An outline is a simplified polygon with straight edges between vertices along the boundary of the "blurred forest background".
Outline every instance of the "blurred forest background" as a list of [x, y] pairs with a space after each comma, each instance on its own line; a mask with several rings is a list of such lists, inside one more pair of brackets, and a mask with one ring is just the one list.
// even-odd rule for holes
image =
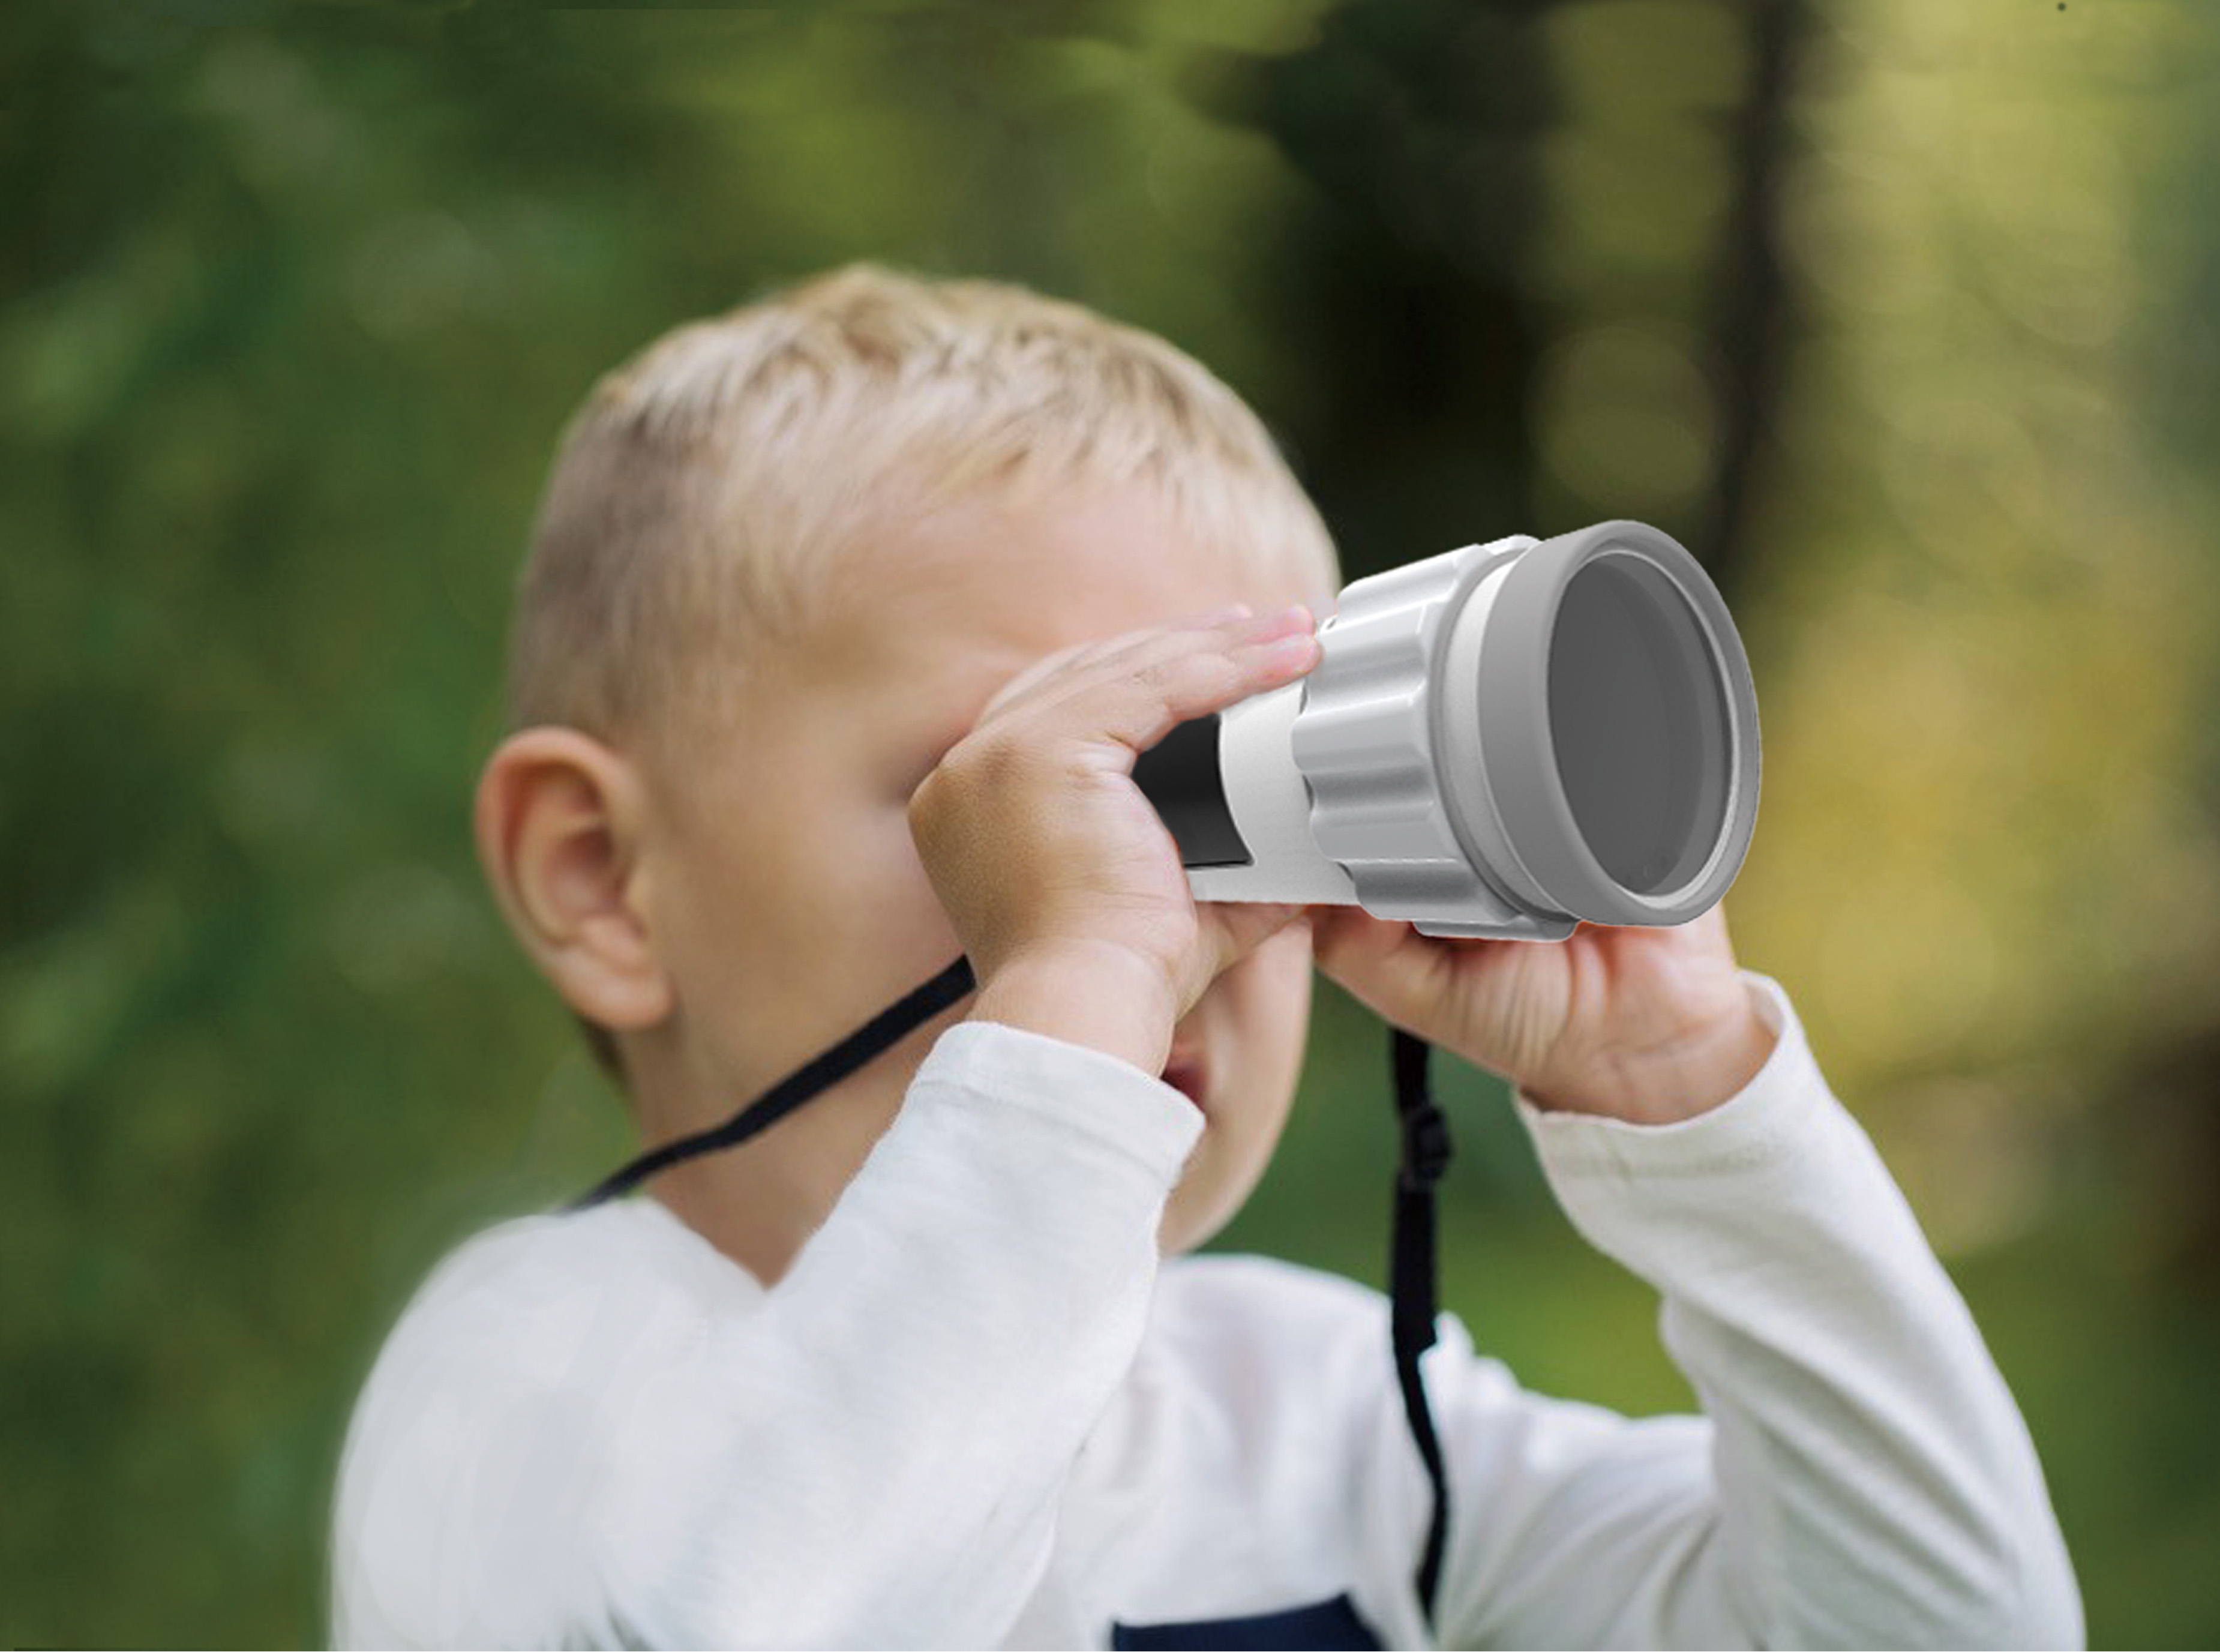
[[[1723, 587], [1749, 649], [1764, 721], [1764, 796], [1751, 855], [1726, 905], [1741, 958], [1789, 988], [1830, 1081], [1875, 1137], [1986, 1332], [2042, 1449], [2100, 1646], [2220, 1641], [2220, 8], [2138, 0], [1249, 0], [812, 5], [548, 14], [501, 4], [282, 6], [245, 0], [17, 0], [0, 12], [0, 1644], [321, 1642], [329, 1496], [347, 1409], [391, 1318], [440, 1253], [477, 1226], [578, 1190], [631, 1150], [619, 1105], [494, 913], [470, 845], [469, 796], [495, 736], [507, 595], [556, 432], [596, 377], [667, 327], [851, 258], [1018, 279], [1159, 331], [1209, 363], [1266, 416], [1323, 506], [1352, 577], [1475, 540], [1631, 515], [1679, 535]], [[1445, 1190], [1444, 1301], [1531, 1386], [1646, 1412], [1693, 1403], [1656, 1338], [1654, 1296], [1587, 1249], [1555, 1209], [1496, 1080], [1438, 1061], [1462, 1148]], [[1386, 1032], [1323, 985], [1304, 1095], [1274, 1173], [1224, 1239], [1384, 1283], [1392, 1136]]]

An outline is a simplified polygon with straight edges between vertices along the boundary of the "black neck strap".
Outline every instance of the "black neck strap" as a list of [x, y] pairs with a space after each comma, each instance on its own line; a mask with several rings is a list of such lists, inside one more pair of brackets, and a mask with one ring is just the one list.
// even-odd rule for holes
[[[1429, 1044], [1400, 1029], [1392, 1029], [1391, 1050], [1403, 1150], [1395, 1192], [1391, 1260], [1392, 1344], [1406, 1418], [1434, 1490], [1433, 1515], [1416, 1584], [1429, 1619], [1432, 1620], [1446, 1530], [1448, 1498], [1442, 1459], [1419, 1370], [1419, 1356], [1435, 1342], [1436, 1295], [1434, 1187], [1450, 1156], [1446, 1119], [1429, 1097], [1426, 1069]], [[966, 955], [831, 1048], [790, 1074], [722, 1124], [669, 1142], [640, 1155], [564, 1209], [575, 1213], [609, 1200], [679, 1161], [741, 1143], [780, 1119], [806, 1100], [851, 1075], [910, 1032], [975, 989], [976, 981]]]
[[1403, 1150], [1394, 1194], [1391, 1247], [1392, 1346], [1409, 1427], [1431, 1483], [1434, 1499], [1431, 1519], [1416, 1584], [1430, 1623], [1433, 1622], [1450, 1505], [1442, 1455], [1425, 1394], [1419, 1356], [1437, 1341], [1437, 1250], [1435, 1188], [1452, 1155], [1447, 1119], [1431, 1100], [1427, 1076], [1429, 1044], [1400, 1028], [1391, 1028], [1391, 1057]]
[[603, 1203], [678, 1162], [745, 1141], [770, 1125], [819, 1092], [845, 1079], [909, 1032], [973, 990], [976, 983], [967, 954], [834, 1045], [799, 1068], [720, 1125], [666, 1143], [636, 1157], [565, 1209], [573, 1212]]

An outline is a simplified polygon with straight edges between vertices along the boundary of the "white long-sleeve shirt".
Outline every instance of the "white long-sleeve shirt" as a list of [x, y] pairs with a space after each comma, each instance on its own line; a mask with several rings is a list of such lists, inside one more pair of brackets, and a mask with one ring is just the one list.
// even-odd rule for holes
[[1743, 971], [1777, 1045], [1743, 1090], [1693, 1119], [1652, 1127], [1518, 1106], [1555, 1194], [1581, 1234], [1662, 1294], [1662, 1333], [1704, 1414], [1637, 1418], [1526, 1392], [1447, 1314], [1422, 1365], [1447, 1464], [1452, 1505], [1434, 1630], [1414, 1590], [1432, 1499], [1396, 1389], [1383, 1295], [1350, 1281], [1262, 1256], [1157, 1257], [1157, 1223], [1202, 1121], [1181, 1092], [1108, 1055], [994, 1023], [961, 1022], [938, 1038], [888, 1131], [782, 1282], [768, 1292], [652, 1198], [502, 1223], [448, 1256], [416, 1294], [380, 1354], [349, 1428], [337, 1496], [333, 1554], [334, 1636], [340, 1645], [625, 1643], [803, 1647], [1213, 1645], [2080, 1646], [2084, 1628], [2076, 1585], [2026, 1428], [1977, 1331], [1864, 1132], [1827, 1088], [1780, 985]]

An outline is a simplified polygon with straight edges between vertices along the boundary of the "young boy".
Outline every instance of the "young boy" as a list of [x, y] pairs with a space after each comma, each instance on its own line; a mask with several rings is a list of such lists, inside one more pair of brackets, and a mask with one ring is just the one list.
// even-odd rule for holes
[[[672, 334], [601, 384], [565, 438], [522, 585], [513, 655], [513, 728], [482, 776], [477, 838], [502, 910], [626, 1090], [647, 1144], [703, 1129], [965, 953], [977, 991], [743, 1147], [683, 1161], [631, 1200], [501, 1224], [443, 1262], [392, 1331], [351, 1425], [337, 1499], [332, 1584], [340, 1643], [833, 1645], [2079, 1645], [2080, 1604], [2034, 1450], [1977, 1331], [1862, 1131], [1827, 1089], [1783, 988], [1735, 963], [1720, 912], [1672, 930], [1582, 927], [1565, 943], [1435, 941], [1356, 911], [1194, 903], [1173, 841], [1127, 776], [1171, 726], [1302, 675], [1342, 581], [1329, 537], [1252, 414], [1166, 343], [1003, 284], [924, 282], [858, 265]], [[1396, 1390], [1383, 1298], [1364, 1287], [1259, 1256], [1194, 1256], [1262, 1175], [1298, 1084], [1313, 963], [1391, 1020], [1508, 1078], [1553, 1188], [1581, 1232], [1663, 1294], [1662, 1333], [1705, 1414], [1636, 1420], [1525, 1392], [1448, 1317], [1423, 1367], [1450, 1478], [1448, 1544], [1431, 1625], [1413, 1582], [1433, 1504]]]

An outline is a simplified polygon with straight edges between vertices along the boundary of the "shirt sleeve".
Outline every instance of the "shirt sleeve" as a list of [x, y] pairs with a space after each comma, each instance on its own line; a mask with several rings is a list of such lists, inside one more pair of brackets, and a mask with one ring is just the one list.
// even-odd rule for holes
[[675, 1314], [653, 1307], [655, 1277], [616, 1278], [552, 1297], [534, 1286], [459, 1300], [371, 1384], [384, 1398], [351, 1444], [334, 1558], [340, 1638], [384, 1643], [824, 1646], [978, 1646], [998, 1643], [1036, 1586], [1054, 1543], [1056, 1507], [1082, 1443], [1123, 1379], [1144, 1333], [1158, 1267], [1157, 1232], [1164, 1201], [1202, 1127], [1181, 1093], [1112, 1056], [995, 1023], [963, 1022], [943, 1033], [915, 1075], [895, 1121], [776, 1287], [728, 1293], [718, 1311]]
[[2080, 1647], [2085, 1633], [2080, 1597], [2036, 1456], [2019, 1412], [1967, 1312], [1864, 1131], [1828, 1089], [1780, 983], [1742, 971], [1777, 1044], [1762, 1070], [1734, 1097], [1695, 1118], [1658, 1126], [1543, 1110], [1513, 1094], [1558, 1200], [1587, 1240], [1659, 1290], [1662, 1341], [1698, 1393], [1704, 1416], [1629, 1419], [1594, 1406], [1524, 1394], [1494, 1362], [1475, 1360], [1460, 1326], [1425, 1358], [1453, 1474], [1451, 1543], [1443, 1577], [1440, 1639], [1449, 1645]]

